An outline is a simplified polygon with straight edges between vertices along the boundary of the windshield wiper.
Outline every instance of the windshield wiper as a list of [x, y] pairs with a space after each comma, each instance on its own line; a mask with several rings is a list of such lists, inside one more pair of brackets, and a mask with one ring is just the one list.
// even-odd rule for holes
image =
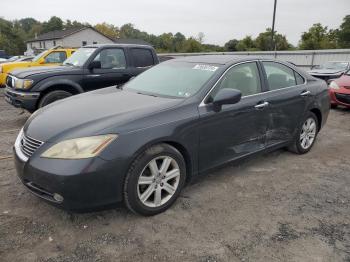
[[74, 64], [67, 62], [69, 63], [64, 63], [64, 65], [75, 66]]
[[147, 93], [137, 92], [137, 94], [146, 95], [154, 97], [159, 97], [157, 96], [156, 95]]

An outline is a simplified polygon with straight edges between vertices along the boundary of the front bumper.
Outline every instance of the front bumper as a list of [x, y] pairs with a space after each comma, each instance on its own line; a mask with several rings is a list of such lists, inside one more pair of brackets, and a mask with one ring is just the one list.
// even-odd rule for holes
[[330, 88], [329, 91], [330, 98], [331, 100], [331, 104], [336, 105], [341, 105], [346, 107], [350, 107], [350, 90], [335, 90]]
[[18, 108], [22, 108], [32, 112], [36, 110], [38, 99], [39, 101], [40, 93], [38, 92], [28, 92], [18, 91], [13, 89], [9, 87], [6, 87], [5, 92], [5, 100], [10, 104]]
[[[14, 158], [17, 174], [21, 181], [31, 193], [60, 208], [75, 211], [85, 211], [108, 206], [114, 205], [121, 202], [123, 198], [123, 190], [124, 176], [127, 170], [123, 168], [123, 161], [119, 160], [107, 161], [98, 157], [90, 159], [76, 160], [48, 159], [34, 155], [26, 161], [21, 158], [17, 152], [18, 148], [14, 147]], [[57, 201], [54, 197], [54, 193], [63, 197], [63, 201]]]

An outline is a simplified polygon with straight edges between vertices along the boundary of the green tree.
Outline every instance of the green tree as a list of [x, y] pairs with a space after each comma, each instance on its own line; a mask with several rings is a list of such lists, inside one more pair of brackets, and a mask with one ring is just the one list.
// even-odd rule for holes
[[337, 33], [339, 41], [339, 46], [342, 48], [350, 48], [350, 15], [348, 15], [344, 17], [343, 22], [340, 26], [340, 27]]
[[61, 30], [65, 27], [64, 26], [62, 19], [58, 17], [54, 16], [52, 16], [48, 21], [43, 23], [43, 33], [44, 33], [56, 30]]
[[100, 23], [102, 24], [96, 24], [94, 27], [96, 30], [109, 37], [113, 39], [115, 39], [119, 37], [119, 32], [120, 34], [118, 27], [113, 26], [115, 25], [104, 23]]
[[328, 30], [328, 28], [323, 26], [319, 23], [317, 23], [312, 26], [308, 31], [303, 33], [299, 44], [299, 49], [308, 50], [323, 49], [327, 49], [336, 48], [337, 46], [333, 36], [332, 35]]
[[202, 52], [203, 50], [203, 48], [200, 42], [193, 37], [191, 37], [187, 39], [184, 44], [183, 52], [189, 52], [187, 53], [194, 52]]
[[182, 33], [178, 32], [174, 35], [173, 40], [173, 48], [174, 52], [182, 52], [184, 48], [184, 43], [185, 45], [186, 38]]
[[226, 43], [225, 43], [224, 47], [226, 51], [232, 52], [233, 51], [237, 51], [237, 46], [239, 42], [239, 40], [235, 39], [231, 39], [233, 40], [230, 40]]
[[237, 51], [255, 51], [256, 49], [255, 43], [251, 36], [246, 36], [246, 37], [239, 41], [236, 47], [237, 49]]
[[34, 26], [39, 24], [41, 23], [36, 20], [32, 18], [22, 18], [24, 19], [20, 19], [19, 22], [21, 26], [24, 31], [24, 32], [29, 33], [30, 33], [30, 32]]
[[13, 55], [18, 54], [22, 54], [25, 48], [24, 38], [22, 36], [25, 32], [22, 30], [18, 21], [14, 22], [11, 22], [0, 18], [0, 49], [4, 49], [8, 54]]
[[[271, 28], [267, 28], [265, 32], [260, 33], [258, 36], [255, 40], [255, 45], [258, 50], [260, 50], [267, 51], [272, 49], [275, 50], [287, 50], [292, 47], [287, 40], [285, 36], [278, 34], [275, 30], [274, 35], [274, 40], [272, 44], [271, 39], [271, 35], [272, 31]], [[271, 46], [273, 43], [273, 47]]]

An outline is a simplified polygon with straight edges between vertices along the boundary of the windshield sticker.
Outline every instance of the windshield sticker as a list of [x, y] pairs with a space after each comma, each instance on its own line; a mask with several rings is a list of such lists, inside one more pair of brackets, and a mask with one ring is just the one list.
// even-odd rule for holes
[[215, 72], [218, 68], [219, 67], [208, 65], [202, 65], [198, 64], [194, 66], [193, 69], [198, 70], [202, 70]]
[[185, 92], [179, 91], [178, 94], [178, 96], [185, 97], [189, 97], [191, 94], [187, 92]]

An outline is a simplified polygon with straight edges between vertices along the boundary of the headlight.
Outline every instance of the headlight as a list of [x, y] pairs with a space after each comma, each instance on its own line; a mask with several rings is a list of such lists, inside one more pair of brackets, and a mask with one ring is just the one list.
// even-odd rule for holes
[[15, 82], [15, 88], [20, 89], [26, 89], [30, 88], [33, 83], [33, 80], [27, 79], [16, 79]]
[[81, 159], [90, 158], [95, 156], [99, 154], [105, 148], [115, 139], [118, 137], [116, 134], [110, 134], [104, 135], [87, 137], [72, 139], [63, 141], [58, 143], [54, 145], [42, 154], [41, 157], [47, 158], [66, 159]]
[[330, 88], [335, 89], [339, 89], [339, 88], [338, 84], [334, 81], [332, 81], [329, 85]]

